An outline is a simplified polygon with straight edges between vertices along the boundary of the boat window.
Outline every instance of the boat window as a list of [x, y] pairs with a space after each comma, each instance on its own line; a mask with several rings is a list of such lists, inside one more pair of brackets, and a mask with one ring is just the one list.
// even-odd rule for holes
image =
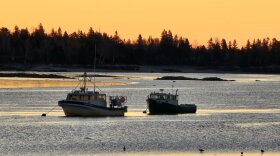
[[106, 96], [105, 95], [101, 95], [98, 97], [100, 100], [104, 100], [105, 101], [106, 100]]
[[66, 101], [67, 100], [69, 100], [73, 97], [71, 95], [67, 95]]
[[83, 98], [83, 100], [86, 100], [84, 101], [88, 100], [88, 95], [84, 95]]
[[172, 96], [170, 95], [168, 95], [166, 96], [168, 100], [172, 99]]
[[174, 100], [174, 96], [170, 95], [169, 96], [168, 98], [171, 100]]
[[89, 95], [89, 100], [93, 100], [91, 101], [96, 100], [96, 96], [92, 95], [90, 97]]
[[159, 99], [159, 96], [154, 94], [149, 97], [152, 99]]
[[72, 95], [71, 100], [76, 100], [77, 98], [77, 96], [73, 96]]
[[169, 94], [168, 99], [173, 100], [174, 100], [174, 96], [170, 95]]

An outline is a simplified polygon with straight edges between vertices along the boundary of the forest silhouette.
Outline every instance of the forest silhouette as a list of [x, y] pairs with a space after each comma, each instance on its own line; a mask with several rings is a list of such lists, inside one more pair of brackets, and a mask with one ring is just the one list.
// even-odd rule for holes
[[16, 26], [13, 31], [4, 27], [0, 28], [0, 64], [35, 65], [46, 65], [50, 64], [57, 65], [93, 65], [94, 59], [94, 47], [97, 46], [97, 65], [112, 65], [116, 64], [129, 65], [182, 65], [203, 66], [214, 67], [218, 66], [233, 67], [261, 67], [274, 66], [279, 67], [280, 63], [280, 42], [275, 38], [271, 39], [267, 38], [250, 41], [248, 40], [246, 46], [239, 48], [236, 40], [227, 42], [224, 38], [221, 40], [210, 38], [207, 45], [203, 45], [194, 47], [190, 43], [188, 39], [175, 35], [169, 30], [163, 30], [160, 38], [156, 38], [150, 37], [147, 39], [142, 38], [141, 33], [135, 41], [128, 40], [124, 40], [120, 38], [117, 31], [111, 36], [105, 33], [94, 31], [91, 27], [87, 33], [80, 31], [69, 34], [60, 29], [56, 30], [52, 29], [50, 33], [46, 33], [42, 24], [38, 24], [40, 25], [31, 32], [27, 28], [21, 29]]

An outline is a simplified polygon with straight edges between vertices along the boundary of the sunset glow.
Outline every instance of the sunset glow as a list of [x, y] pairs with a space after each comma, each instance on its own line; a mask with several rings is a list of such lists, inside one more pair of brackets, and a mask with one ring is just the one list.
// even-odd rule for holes
[[280, 0], [237, 0], [233, 1], [217, 0], [144, 0], [140, 1], [122, 0], [58, 0], [40, 0], [27, 0], [23, 1], [15, 0], [2, 0], [0, 12], [0, 27], [6, 27], [12, 30], [16, 24], [21, 28], [28, 27], [31, 31], [41, 22], [48, 33], [53, 28], [61, 27], [65, 31], [71, 32], [79, 30], [86, 31], [91, 27], [95, 30], [107, 33], [111, 35], [117, 30], [121, 38], [130, 39], [135, 40], [140, 33], [146, 38], [149, 36], [159, 37], [163, 29], [170, 29], [175, 34], [189, 38], [193, 44], [205, 44], [210, 37], [231, 40], [236, 39], [239, 44], [245, 44], [247, 39], [262, 38], [268, 37], [271, 38], [279, 38], [280, 32], [280, 23], [279, 19], [280, 11]]

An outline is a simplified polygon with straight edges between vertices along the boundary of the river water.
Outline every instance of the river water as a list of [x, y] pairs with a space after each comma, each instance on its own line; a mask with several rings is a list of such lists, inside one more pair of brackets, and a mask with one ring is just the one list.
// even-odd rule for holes
[[[203, 148], [205, 152], [218, 153], [240, 153], [240, 151], [257, 153], [261, 149], [274, 153], [280, 153], [280, 75], [239, 74], [215, 74], [203, 73], [197, 74], [167, 73], [115, 73], [113, 74], [135, 76], [130, 78], [97, 78], [97, 81], [129, 81], [138, 83], [124, 86], [118, 86], [98, 87], [108, 95], [125, 95], [128, 99], [128, 112], [125, 117], [107, 117], [101, 118], [65, 117], [61, 108], [57, 106], [57, 101], [65, 98], [67, 93], [74, 87], [28, 88], [0, 89], [0, 155], [63, 155], [122, 154], [124, 145], [127, 152], [133, 155], [141, 152], [180, 153], [185, 152], [198, 153], [198, 148]], [[158, 115], [150, 116], [142, 113], [146, 108], [146, 100], [148, 93], [164, 89], [168, 92], [173, 92], [178, 89], [180, 103], [195, 103], [198, 108], [197, 114], [171, 115]], [[236, 81], [217, 82], [201, 81], [178, 81], [174, 82], [166, 80], [152, 80], [156, 77], [160, 77], [166, 75], [176, 75], [198, 78], [215, 76]], [[46, 113], [53, 109], [46, 117], [41, 117], [41, 113]]]

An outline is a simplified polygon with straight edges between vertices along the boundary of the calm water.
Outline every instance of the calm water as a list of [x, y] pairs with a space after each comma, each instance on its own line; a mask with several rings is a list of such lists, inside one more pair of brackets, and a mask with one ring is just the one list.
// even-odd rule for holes
[[[114, 73], [119, 75], [144, 76], [146, 78], [123, 78], [119, 79], [109, 78], [97, 78], [97, 80], [110, 81], [126, 81], [139, 82], [136, 84], [124, 86], [101, 87], [101, 90], [109, 95], [126, 95], [128, 99], [129, 113], [124, 117], [88, 118], [65, 118], [61, 107], [55, 107], [58, 100], [65, 98], [67, 93], [74, 87], [54, 88], [34, 88], [0, 89], [0, 155], [37, 155], [38, 153], [47, 155], [54, 154], [68, 155], [68, 154], [121, 153], [124, 145], [129, 153], [146, 152], [197, 152], [199, 147], [211, 152], [234, 152], [245, 151], [254, 152], [263, 149], [272, 152], [280, 153], [280, 75], [230, 74], [190, 74], [126, 73]], [[176, 81], [174, 85], [179, 89], [180, 103], [196, 103], [199, 111], [195, 114], [150, 116], [141, 113], [146, 109], [145, 99], [149, 93], [162, 88], [171, 92], [176, 92], [171, 86], [173, 81], [156, 81], [151, 78], [165, 75], [179, 75], [198, 78], [216, 76], [227, 79], [233, 79], [238, 81], [232, 82]], [[41, 117], [42, 112], [43, 114], [54, 108], [46, 117]]]

